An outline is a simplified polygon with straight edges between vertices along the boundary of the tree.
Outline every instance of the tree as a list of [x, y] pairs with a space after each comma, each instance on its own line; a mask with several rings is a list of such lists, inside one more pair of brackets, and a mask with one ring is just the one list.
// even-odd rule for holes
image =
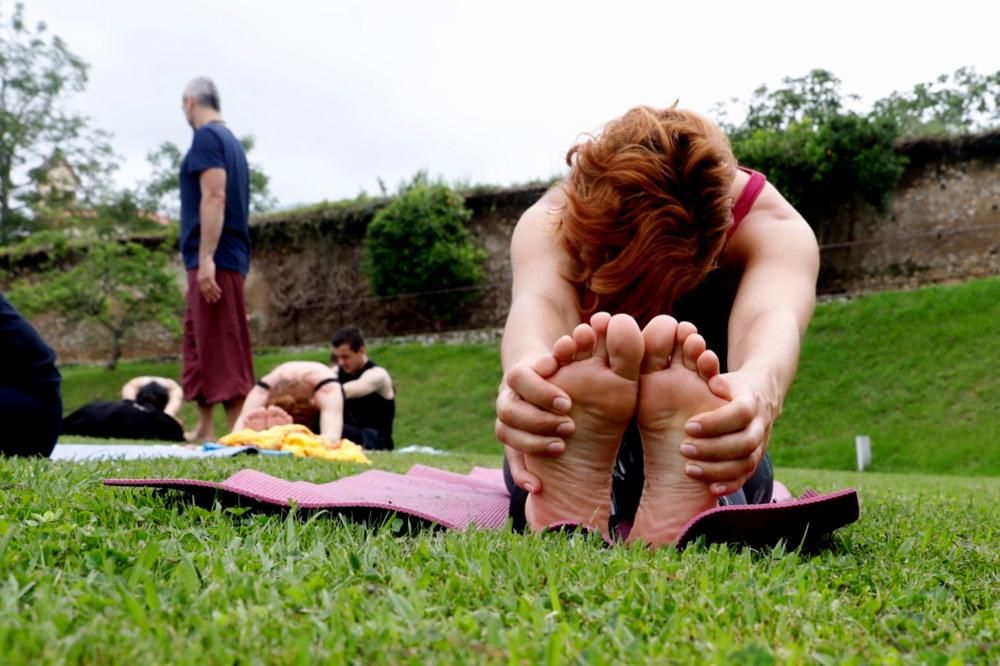
[[[179, 218], [179, 171], [183, 156], [181, 149], [172, 142], [164, 142], [155, 150], [147, 154], [147, 159], [153, 170], [151, 178], [139, 188], [138, 199], [146, 210], [159, 212], [173, 219]], [[250, 207], [252, 212], [263, 213], [273, 208], [276, 202], [269, 190], [269, 178], [257, 164], [250, 164]], [[255, 138], [252, 134], [238, 138], [248, 156], [255, 146]]]
[[10, 293], [10, 300], [28, 315], [56, 311], [71, 322], [94, 321], [103, 328], [109, 339], [108, 369], [115, 369], [128, 337], [140, 323], [155, 322], [171, 332], [179, 330], [179, 316], [183, 307], [183, 298], [173, 275], [167, 267], [168, 253], [172, 254], [173, 248], [149, 249], [136, 243], [105, 239], [89, 245], [81, 259], [67, 268], [71, 261], [67, 252], [50, 251], [50, 265], [48, 270], [17, 282]]
[[[857, 97], [841, 95], [839, 80], [826, 70], [815, 70], [803, 77], [783, 79], [784, 87], [774, 90], [760, 86], [746, 105], [746, 118], [738, 125], [723, 123], [735, 154], [742, 164], [763, 171], [788, 200], [810, 221], [821, 243], [832, 239], [836, 219], [831, 213], [839, 209], [863, 204], [884, 207], [888, 193], [901, 177], [907, 162], [905, 157], [896, 152], [894, 145], [900, 134], [900, 124], [894, 116], [878, 112], [860, 113], [845, 108], [845, 103]], [[846, 229], [846, 237], [850, 237], [854, 230]]]
[[980, 75], [972, 68], [960, 68], [950, 75], [943, 74], [933, 81], [916, 85], [908, 92], [894, 92], [888, 97], [875, 103], [874, 110], [878, 114], [895, 118], [903, 136], [910, 138], [933, 136], [965, 134], [995, 128], [1000, 122], [1000, 71], [987, 75]]
[[[18, 3], [8, 21], [0, 17], [0, 244], [7, 244], [14, 236], [26, 234], [32, 227], [33, 207], [45, 207], [45, 186], [54, 166], [63, 164], [72, 171], [75, 180], [72, 202], [91, 205], [103, 196], [110, 174], [117, 166], [105, 132], [90, 129], [88, 118], [68, 112], [64, 107], [69, 96], [84, 89], [87, 81], [87, 65], [57, 36], [48, 36], [45, 24], [41, 21], [32, 27], [25, 22], [23, 5]], [[49, 188], [49, 196], [56, 200], [51, 202], [65, 206], [67, 202], [58, 200], [66, 194], [57, 188]]]

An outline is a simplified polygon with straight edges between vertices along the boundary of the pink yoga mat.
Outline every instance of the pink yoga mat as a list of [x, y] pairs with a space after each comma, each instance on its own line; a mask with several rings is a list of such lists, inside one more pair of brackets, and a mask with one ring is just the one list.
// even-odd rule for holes
[[[450, 529], [464, 530], [471, 526], [493, 529], [502, 527], [506, 521], [509, 501], [501, 470], [475, 467], [467, 476], [422, 465], [415, 465], [404, 475], [378, 470], [371, 470], [324, 484], [284, 480], [253, 470], [242, 470], [222, 482], [181, 479], [105, 479], [108, 486], [137, 486], [179, 490], [188, 493], [197, 501], [208, 504], [218, 501], [225, 506], [241, 504], [254, 508], [286, 508], [292, 505], [308, 510], [324, 509], [353, 515], [396, 514], [409, 516]], [[692, 519], [682, 533], [677, 545], [684, 546], [702, 537], [709, 543], [719, 542], [755, 546], [771, 546], [784, 539], [792, 548], [857, 520], [860, 510], [854, 488], [823, 495], [811, 491], [798, 499], [787, 499], [766, 505], [730, 506], [708, 510]]]

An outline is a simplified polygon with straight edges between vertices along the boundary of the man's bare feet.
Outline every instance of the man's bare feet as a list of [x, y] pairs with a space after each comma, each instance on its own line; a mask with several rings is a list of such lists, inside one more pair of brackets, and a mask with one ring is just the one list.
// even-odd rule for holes
[[529, 495], [526, 505], [526, 518], [532, 529], [537, 531], [558, 523], [573, 523], [598, 529], [607, 537], [610, 508], [611, 473], [625, 429], [635, 413], [640, 365], [643, 353], [642, 335], [634, 319], [628, 316], [597, 313], [591, 319], [591, 323], [578, 326], [571, 336], [564, 336], [554, 346], [553, 355], [562, 366], [550, 380], [569, 394], [573, 404], [570, 414], [576, 425], [575, 433], [567, 438], [565, 451], [557, 457], [526, 456], [526, 468], [542, 481], [542, 492]]
[[273, 405], [268, 407], [261, 407], [253, 410], [245, 417], [244, 424], [246, 428], [257, 431], [263, 431], [273, 426], [280, 425], [287, 425], [293, 422], [292, 417], [284, 410]]
[[650, 321], [642, 333], [645, 349], [640, 378], [637, 419], [643, 446], [644, 480], [643, 493], [629, 539], [643, 541], [652, 546], [671, 544], [685, 524], [698, 513], [717, 506], [717, 499], [712, 495], [708, 484], [688, 477], [684, 470], [685, 460], [679, 449], [685, 438], [684, 425], [691, 416], [714, 409], [726, 402], [709, 390], [707, 381], [720, 372], [719, 360], [715, 353], [707, 350], [705, 341], [688, 322], [677, 323], [672, 317], [661, 315]]

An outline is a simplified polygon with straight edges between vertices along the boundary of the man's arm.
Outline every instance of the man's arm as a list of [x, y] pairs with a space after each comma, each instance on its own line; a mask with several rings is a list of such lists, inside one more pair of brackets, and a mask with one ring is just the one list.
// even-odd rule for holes
[[376, 366], [368, 369], [355, 380], [348, 381], [343, 384], [343, 393], [345, 397], [350, 399], [362, 397], [373, 393], [377, 393], [387, 399], [391, 399], [393, 395], [392, 383], [389, 374], [384, 368]]
[[743, 264], [743, 273], [729, 321], [728, 372], [712, 379], [709, 384], [712, 391], [731, 402], [715, 410], [693, 417], [686, 426], [688, 437], [681, 451], [690, 460], [686, 468], [690, 476], [712, 483], [712, 493], [719, 495], [735, 492], [752, 475], [767, 449], [771, 428], [781, 412], [783, 402], [796, 374], [801, 343], [815, 306], [815, 289], [819, 263], [818, 247], [813, 232], [801, 216], [769, 185], [759, 204], [734, 236], [726, 258]]
[[226, 171], [222, 168], [210, 168], [201, 172], [199, 179], [201, 192], [201, 200], [199, 212], [200, 231], [199, 262], [197, 278], [200, 291], [210, 304], [221, 300], [222, 292], [216, 280], [216, 271], [214, 256], [223, 230], [226, 198]]

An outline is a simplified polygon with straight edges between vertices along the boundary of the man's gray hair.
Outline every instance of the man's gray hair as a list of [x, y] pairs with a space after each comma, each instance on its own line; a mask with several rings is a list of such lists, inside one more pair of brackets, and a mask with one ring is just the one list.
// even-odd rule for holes
[[221, 111], [220, 99], [217, 87], [212, 80], [206, 77], [198, 77], [189, 82], [184, 89], [183, 96], [193, 98], [198, 105], [211, 108], [216, 111]]

